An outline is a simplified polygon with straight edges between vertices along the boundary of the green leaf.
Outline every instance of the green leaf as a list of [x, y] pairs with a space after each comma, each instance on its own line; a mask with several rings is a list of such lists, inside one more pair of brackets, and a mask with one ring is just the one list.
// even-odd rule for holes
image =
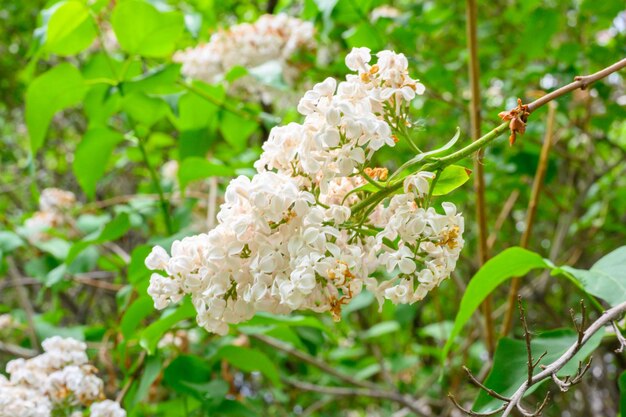
[[96, 128], [88, 131], [83, 138], [76, 150], [73, 165], [73, 170], [77, 180], [83, 190], [88, 197], [93, 198], [95, 194], [97, 182], [104, 174], [110, 158], [117, 144], [123, 141], [123, 135], [107, 128]]
[[363, 22], [345, 32], [343, 35], [349, 47], [360, 47], [366, 45], [373, 50], [378, 50], [383, 48], [383, 40], [381, 35], [371, 23], [367, 22]]
[[422, 161], [429, 159], [446, 151], [452, 147], [458, 140], [461, 132], [457, 126], [455, 134], [445, 145], [437, 149], [426, 152], [421, 153], [417, 155], [405, 163], [397, 169], [394, 173], [390, 175], [388, 181], [390, 181], [395, 178], [402, 173], [407, 173], [404, 175], [409, 175], [413, 171], [409, 171], [408, 168]]
[[230, 176], [234, 175], [234, 169], [230, 167], [211, 162], [203, 158], [197, 157], [191, 157], [185, 159], [180, 166], [178, 173], [178, 177], [181, 189], [185, 189], [188, 184], [193, 181], [214, 176]]
[[91, 16], [90, 11], [85, 2], [77, 0], [70, 0], [57, 3], [45, 12], [49, 13], [46, 30], [44, 48], [50, 52], [66, 56], [75, 55], [87, 48], [92, 44], [97, 34], [94, 21]]
[[452, 165], [445, 168], [440, 174], [433, 191], [433, 196], [441, 196], [449, 193], [467, 182], [470, 177], [471, 171], [464, 167], [456, 165]]
[[31, 149], [34, 155], [40, 149], [44, 142], [45, 136], [52, 118], [58, 111], [78, 104], [82, 101], [87, 88], [79, 71], [69, 63], [62, 63], [36, 78], [29, 86], [26, 93], [26, 102], [25, 117], [30, 136]]
[[392, 333], [396, 332], [400, 330], [400, 324], [396, 321], [387, 321], [385, 322], [378, 323], [373, 326], [362, 333], [360, 338], [363, 340], [368, 340], [373, 339]]
[[152, 126], [167, 115], [168, 111], [168, 106], [165, 101], [159, 98], [149, 96], [143, 93], [137, 91], [124, 96], [122, 103], [122, 108], [131, 118], [148, 126]]
[[154, 304], [152, 299], [148, 295], [144, 295], [134, 301], [125, 312], [121, 319], [120, 328], [126, 340], [133, 338], [135, 331], [143, 319], [144, 319], [150, 314], [154, 312]]
[[46, 240], [41, 241], [41, 240], [34, 242], [33, 245], [44, 252], [48, 253], [54, 257], [59, 260], [63, 260], [67, 258], [71, 247], [69, 242], [63, 239], [59, 238], [54, 238]]
[[51, 287], [63, 280], [67, 271], [67, 264], [61, 264], [55, 268], [47, 274], [44, 282], [46, 287]]
[[243, 326], [249, 327], [250, 326], [258, 326], [279, 325], [292, 327], [297, 326], [317, 328], [325, 332], [329, 331], [328, 326], [324, 325], [321, 321], [314, 317], [310, 316], [295, 315], [291, 316], [275, 315], [264, 312], [259, 312], [252, 319], [240, 324]]
[[196, 313], [194, 308], [188, 298], [181, 305], [174, 309], [169, 309], [164, 312], [160, 319], [151, 324], [141, 333], [140, 344], [150, 355], [154, 354], [157, 345], [163, 335], [179, 322], [194, 317]]
[[622, 246], [606, 255], [598, 261], [588, 270], [581, 270], [565, 266], [560, 268], [575, 277], [585, 289], [589, 293], [603, 299], [608, 302], [612, 307], [626, 301], [626, 246]]
[[168, 55], [174, 50], [176, 41], [180, 38], [184, 30], [184, 17], [180, 12], [174, 11], [161, 12], [152, 5], [144, 1], [136, 0], [126, 0], [118, 2], [112, 14], [111, 21], [113, 28], [121, 47], [125, 52], [149, 57], [163, 57]]
[[258, 125], [256, 121], [245, 118], [239, 115], [229, 111], [223, 111], [221, 115], [220, 124], [219, 128], [227, 142], [237, 149], [245, 149], [249, 136], [257, 130]]
[[207, 361], [197, 356], [187, 355], [182, 355], [175, 358], [164, 371], [164, 382], [180, 393], [194, 396], [202, 400], [204, 396], [202, 387], [211, 381], [211, 368]]
[[223, 85], [210, 85], [195, 80], [192, 84], [193, 91], [189, 91], [179, 99], [179, 111], [178, 128], [181, 130], [196, 130], [201, 128], [205, 128], [211, 125], [218, 114], [226, 94]]
[[92, 233], [98, 230], [111, 220], [111, 216], [107, 213], [99, 215], [96, 215], [87, 213], [80, 216], [76, 221], [76, 225], [79, 230], [83, 233], [87, 234]]
[[75, 259], [77, 255], [90, 245], [99, 244], [116, 240], [123, 236], [131, 226], [128, 215], [125, 213], [121, 213], [110, 222], [98, 231], [93, 233], [82, 240], [74, 244], [71, 248], [65, 261], [68, 265]]
[[163, 366], [161, 358], [157, 356], [153, 356], [147, 358], [138, 387], [133, 398], [133, 405], [137, 404], [144, 400], [147, 396], [150, 388], [156, 379], [159, 375]]
[[546, 261], [538, 254], [518, 247], [514, 247], [505, 250], [485, 263], [483, 267], [472, 277], [463, 296], [452, 330], [441, 354], [442, 360], [445, 359], [457, 335], [486, 297], [500, 284], [511, 278], [525, 275], [532, 269], [549, 267]]
[[23, 241], [16, 233], [8, 231], [0, 231], [0, 252], [5, 253], [10, 252], [24, 245]]
[[[527, 358], [526, 341], [504, 338], [499, 341], [494, 357], [494, 363], [490, 373], [485, 381], [485, 385], [501, 395], [510, 396], [527, 378]], [[577, 341], [577, 333], [569, 329], [564, 330], [556, 330], [543, 333], [531, 340], [532, 356], [537, 357], [547, 351], [547, 356], [542, 359], [541, 364], [548, 364], [555, 361], [569, 349]], [[579, 361], [584, 361], [599, 345], [602, 339], [604, 331], [600, 331], [591, 338], [566, 366], [557, 373], [562, 377], [576, 373]], [[487, 412], [501, 406], [502, 402], [489, 396], [482, 390], [474, 403], [473, 411], [482, 412]], [[527, 395], [537, 389], [542, 384], [536, 384], [528, 390]], [[538, 367], [534, 373], [539, 373], [542, 369]]]
[[122, 87], [125, 94], [131, 93], [137, 91], [147, 94], [168, 94], [182, 90], [182, 87], [175, 85], [180, 75], [180, 64], [168, 64], [170, 65], [161, 66], [152, 69], [147, 72], [136, 77], [127, 82], [123, 83]]
[[215, 359], [222, 359], [228, 362], [233, 366], [246, 372], [259, 371], [275, 385], [278, 387], [282, 386], [278, 370], [275, 364], [262, 352], [248, 348], [230, 345], [221, 347], [217, 352]]
[[66, 327], [68, 326], [58, 327], [46, 321], [43, 316], [37, 314], [34, 318], [34, 324], [35, 330], [40, 340], [45, 340], [45, 339], [53, 336], [70, 337], [81, 341], [85, 340], [85, 326], [76, 326]]
[[239, 65], [238, 65], [231, 67], [225, 75], [223, 79], [229, 83], [235, 82], [234, 81], [245, 76], [249, 73], [247, 68], [243, 66]]
[[[445, 359], [456, 337], [475, 311], [489, 294], [497, 287], [508, 279], [525, 275], [531, 270], [541, 268], [547, 268], [552, 270], [554, 275], [561, 273], [583, 291], [601, 297], [608, 297], [607, 301], [619, 303], [623, 301], [623, 293], [621, 292], [623, 275], [622, 268], [625, 247], [619, 248], [603, 258], [593, 267], [598, 274], [589, 279], [588, 271], [574, 270], [580, 276], [584, 275], [586, 279], [578, 279], [574, 274], [568, 273], [574, 268], [564, 267], [556, 267], [536, 253], [518, 247], [514, 247], [505, 250], [487, 262], [472, 278], [462, 298], [459, 310], [455, 319], [454, 326], [444, 347], [441, 354], [442, 361]], [[604, 279], [601, 286], [598, 279]], [[593, 296], [590, 301], [597, 303]], [[617, 295], [611, 294], [613, 290]]]
[[620, 393], [620, 414], [622, 417], [626, 416], [626, 371], [625, 371], [620, 374], [619, 381], [618, 381]]
[[152, 245], [139, 245], [133, 249], [129, 266], [128, 267], [128, 279], [131, 284], [135, 285], [141, 282], [149, 276], [150, 276], [151, 272], [145, 265], [145, 260], [147, 256], [148, 256], [152, 249]]
[[219, 406], [214, 409], [216, 415], [222, 415], [232, 417], [258, 417], [258, 413], [253, 411], [249, 409], [245, 406], [239, 401], [226, 399]]

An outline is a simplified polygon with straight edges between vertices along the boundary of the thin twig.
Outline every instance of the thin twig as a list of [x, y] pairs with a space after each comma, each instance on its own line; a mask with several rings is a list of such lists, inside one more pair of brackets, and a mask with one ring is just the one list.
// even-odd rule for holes
[[509, 216], [514, 207], [517, 200], [520, 194], [519, 189], [514, 189], [509, 196], [505, 202], [496, 220], [494, 227], [493, 227], [488, 239], [488, 247], [491, 251], [495, 243], [497, 234], [501, 229], [505, 221]]
[[169, 235], [173, 235], [174, 231], [172, 224], [170, 213], [169, 202], [165, 198], [161, 184], [156, 171], [150, 162], [147, 152], [141, 137], [135, 136], [145, 165], [149, 172], [153, 187], [156, 189], [159, 199], [161, 209], [166, 229]]
[[[515, 408], [519, 407], [520, 402], [530, 387], [557, 374], [580, 350], [595, 334], [606, 326], [620, 317], [626, 310], [626, 301], [604, 312], [601, 317], [594, 322], [584, 331], [581, 339], [576, 341], [569, 349], [556, 360], [547, 366], [544, 366], [542, 371], [532, 377], [530, 381], [525, 381], [515, 392], [511, 397], [509, 402], [501, 417], [509, 416]], [[570, 382], [573, 380], [580, 380], [580, 378], [588, 366], [579, 368], [579, 370], [574, 378], [570, 378]]]
[[116, 402], [122, 403], [132, 384], [138, 377], [142, 371], [146, 356], [146, 352], [142, 350], [139, 357], [135, 368], [131, 375], [128, 378], [127, 382], [119, 393], [116, 398]]
[[625, 347], [626, 347], [626, 339], [622, 334], [620, 329], [616, 322], [617, 321], [612, 321], [612, 326], [615, 332], [617, 338], [620, 345], [615, 351], [617, 353], [621, 353], [623, 352]]
[[388, 391], [380, 389], [370, 388], [338, 387], [322, 386], [296, 380], [292, 379], [282, 379], [288, 384], [298, 389], [308, 391], [337, 396], [360, 397], [382, 399], [390, 400], [408, 408], [417, 415], [430, 415], [430, 410], [418, 401], [411, 397], [394, 391]]
[[[606, 311], [585, 330], [584, 326], [586, 322], [586, 309], [581, 301], [581, 312], [583, 317], [579, 325], [575, 319], [574, 321], [578, 335], [576, 342], [556, 360], [547, 365], [539, 365], [547, 353], [542, 354], [537, 360], [533, 359], [532, 354], [530, 333], [521, 300], [519, 301], [520, 318], [524, 332], [528, 357], [527, 365], [528, 377], [510, 398], [498, 393], [487, 387], [476, 379], [468, 369], [464, 368], [468, 374], [471, 382], [492, 397], [505, 403], [499, 409], [485, 413], [476, 412], [463, 408], [453, 396], [449, 395], [454, 405], [465, 414], [472, 416], [490, 416], [502, 412], [501, 417], [507, 417], [515, 410], [526, 417], [536, 417], [540, 416], [550, 399], [550, 391], [542, 402], [538, 404], [534, 411], [528, 411], [521, 403], [528, 390], [533, 386], [548, 378], [552, 379], [561, 391], [567, 391], [574, 385], [579, 383], [590, 368], [592, 360], [591, 356], [585, 364], [579, 362], [576, 374], [566, 376], [562, 379], [558, 377], [558, 373], [582, 348], [595, 334], [609, 324], [615, 326], [615, 321], [626, 312], [626, 301]], [[626, 345], [626, 338], [618, 337], [622, 350]], [[538, 366], [542, 369], [538, 374], [533, 373]]]
[[230, 113], [238, 116], [246, 120], [249, 120], [255, 122], [260, 125], [264, 124], [260, 116], [250, 113], [245, 107], [241, 110], [237, 108], [232, 106], [226, 101], [219, 100], [207, 93], [191, 84], [182, 81], [178, 81], [177, 84], [178, 84], [190, 92], [195, 94], [208, 101], [220, 108]]
[[38, 352], [32, 349], [28, 349], [17, 345], [7, 343], [0, 341], [0, 351], [10, 354], [10, 355], [25, 358], [31, 358], [37, 356]]
[[31, 303], [26, 290], [22, 284], [22, 277], [12, 257], [7, 257], [6, 259], [8, 266], [8, 272], [13, 282], [18, 298], [18, 300], [22, 308], [25, 312], [28, 325], [28, 333], [32, 349], [38, 352], [40, 351], [38, 338], [37, 338], [34, 321], [35, 312], [32, 303]]
[[120, 284], [115, 284], [104, 281], [83, 276], [77, 275], [73, 277], [75, 281], [81, 284], [101, 289], [108, 291], [114, 292], [118, 291], [125, 286]]
[[368, 381], [359, 380], [352, 377], [337, 370], [333, 367], [325, 362], [276, 339], [260, 334], [255, 334], [248, 336], [279, 350], [280, 350], [305, 362], [316, 367], [324, 372], [350, 384], [366, 388], [377, 389], [377, 385]]
[[478, 387], [484, 391], [490, 396], [494, 398], [499, 399], [503, 401], [508, 401], [508, 398], [501, 395], [491, 389], [487, 387], [476, 378], [467, 367], [464, 366], [463, 368], [467, 374], [471, 382]]
[[[159, 200], [159, 194], [131, 194], [129, 195], [119, 195], [108, 199], [86, 204], [81, 207], [81, 211], [89, 211], [106, 208], [112, 206], [129, 202], [135, 199], [146, 199]], [[208, 196], [204, 193], [191, 191], [186, 189], [184, 198], [178, 193], [173, 193], [170, 197], [170, 201], [183, 201], [187, 198], [193, 198], [203, 200]]]
[[540, 107], [572, 91], [579, 89], [586, 89], [591, 84], [608, 76], [609, 75], [626, 67], [626, 58], [625, 58], [593, 74], [575, 77], [575, 81], [549, 93], [534, 101], [528, 104], [528, 111], [531, 113]]

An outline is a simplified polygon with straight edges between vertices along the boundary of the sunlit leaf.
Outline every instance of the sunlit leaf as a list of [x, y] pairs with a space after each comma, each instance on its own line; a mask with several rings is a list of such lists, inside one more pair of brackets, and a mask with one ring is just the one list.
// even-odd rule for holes
[[45, 30], [45, 41], [44, 46], [47, 51], [61, 55], [73, 55], [78, 53], [89, 47], [93, 42], [96, 37], [96, 25], [85, 2], [77, 0], [67, 0], [55, 4], [43, 13], [49, 13]]
[[185, 188], [189, 183], [196, 180], [203, 179], [214, 176], [230, 176], [234, 174], [234, 169], [224, 165], [220, 165], [199, 157], [191, 157], [185, 159], [181, 164], [178, 172], [178, 176], [181, 188]]
[[87, 88], [80, 72], [75, 67], [68, 63], [62, 63], [36, 78], [29, 86], [26, 93], [26, 104], [25, 117], [30, 136], [31, 149], [34, 154], [40, 149], [44, 142], [47, 130], [54, 115], [59, 111], [79, 104], [84, 96]]
[[182, 13], [175, 11], [162, 12], [147, 2], [138, 0], [125, 0], [117, 2], [111, 18], [112, 25], [120, 45], [125, 52], [150, 57], [161, 57], [169, 55], [174, 49], [176, 42], [182, 34], [184, 29], [184, 19]]
[[433, 190], [433, 196], [439, 196], [446, 195], [464, 184], [469, 180], [471, 171], [464, 167], [456, 165], [452, 165], [447, 167], [441, 172]]

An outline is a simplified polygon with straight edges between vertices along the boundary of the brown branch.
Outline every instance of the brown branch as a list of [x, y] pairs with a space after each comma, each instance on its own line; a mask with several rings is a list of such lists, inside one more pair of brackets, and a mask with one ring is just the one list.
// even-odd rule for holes
[[38, 352], [34, 350], [30, 349], [24, 348], [20, 346], [0, 341], [0, 351], [10, 354], [10, 355], [25, 358], [31, 358], [37, 356]]
[[[535, 361], [532, 356], [530, 333], [521, 300], [519, 302], [520, 318], [524, 332], [528, 357], [527, 365], [528, 371], [528, 377], [510, 398], [495, 392], [478, 381], [467, 368], [464, 368], [468, 374], [471, 382], [493, 398], [503, 401], [503, 406], [496, 410], [484, 413], [476, 412], [463, 408], [453, 396], [449, 395], [454, 405], [461, 411], [470, 416], [490, 416], [502, 412], [501, 417], [508, 417], [516, 410], [526, 417], [539, 417], [550, 400], [550, 391], [542, 402], [538, 404], [534, 411], [527, 410], [521, 403], [529, 388], [549, 378], [558, 386], [561, 391], [567, 391], [574, 385], [579, 383], [590, 368], [592, 357], [585, 364], [579, 362], [576, 373], [566, 376], [562, 379], [558, 377], [558, 373], [582, 348], [596, 333], [608, 325], [616, 326], [615, 321], [626, 312], [626, 301], [606, 311], [586, 329], [584, 328], [586, 321], [586, 310], [581, 300], [581, 312], [583, 316], [579, 324], [575, 319], [574, 322], [578, 335], [577, 339], [573, 345], [557, 359], [548, 365], [539, 365], [540, 361], [544, 358], [547, 352], [543, 354]], [[617, 329], [621, 349], [626, 348], [626, 340]], [[533, 374], [538, 365], [542, 369], [540, 373]]]
[[145, 361], [146, 356], [146, 352], [142, 350], [139, 357], [135, 368], [131, 375], [128, 378], [127, 382], [119, 393], [116, 398], [116, 402], [121, 404], [133, 383], [141, 374], [143, 370], [143, 366]]
[[113, 292], [117, 292], [124, 286], [120, 284], [115, 284], [100, 280], [87, 277], [88, 276], [74, 275], [74, 281], [81, 284]]
[[617, 353], [622, 353], [626, 347], [626, 339], [622, 334], [620, 329], [616, 322], [617, 321], [612, 321], [612, 326], [615, 332], [617, 338], [620, 345], [615, 351]]
[[22, 277], [12, 257], [7, 257], [6, 259], [8, 266], [8, 272], [13, 282], [13, 284], [17, 293], [19, 303], [25, 312], [28, 325], [28, 333], [32, 349], [38, 352], [40, 351], [38, 338], [37, 338], [34, 321], [35, 312], [26, 290], [22, 284]]
[[297, 389], [336, 396], [358, 397], [362, 397], [378, 399], [386, 399], [397, 403], [409, 409], [417, 415], [430, 415], [430, 411], [424, 404], [410, 396], [404, 395], [394, 391], [387, 391], [379, 389], [369, 388], [337, 387], [322, 386], [296, 380], [283, 378], [283, 381]]
[[[581, 336], [569, 349], [556, 360], [548, 365], [542, 367], [542, 371], [531, 378], [530, 381], [526, 381], [516, 390], [502, 415], [504, 417], [511, 415], [513, 409], [521, 407], [520, 402], [530, 387], [537, 384], [542, 381], [557, 375], [560, 370], [565, 366], [596, 333], [612, 322], [620, 317], [626, 310], [626, 301], [604, 312], [601, 317], [594, 322], [585, 330], [580, 332]], [[589, 363], [583, 367], [581, 363], [576, 374], [567, 378], [559, 384], [559, 388], [563, 387], [562, 383], [570, 386], [580, 381], [585, 372], [589, 369]]]
[[[159, 198], [158, 194], [130, 194], [128, 195], [121, 195], [113, 197], [109, 199], [97, 201], [83, 205], [80, 211], [91, 211], [99, 209], [103, 209], [114, 205], [127, 203], [135, 199], [145, 199], [158, 200]], [[174, 193], [170, 198], [171, 201], [179, 202], [189, 198], [204, 200], [208, 196], [204, 193], [186, 190], [184, 197], [178, 193]]]
[[[466, 0], [466, 7], [467, 20], [466, 22], [467, 40], [469, 52], [469, 72], [471, 96], [470, 107], [471, 131], [473, 141], [478, 140], [481, 136], [481, 100], [479, 83], [480, 79], [477, 33], [477, 7], [476, 0]], [[488, 237], [486, 213], [484, 169], [482, 159], [485, 150], [479, 149], [474, 164], [474, 189], [476, 196], [476, 215], [478, 226], [479, 254], [479, 266], [483, 265], [489, 258], [487, 241]], [[492, 357], [495, 350], [495, 343], [491, 295], [485, 299], [482, 305], [482, 310], [484, 318], [484, 331], [486, 344], [489, 353]]]
[[[546, 126], [546, 130], [537, 168], [534, 179], [530, 198], [526, 215], [526, 226], [521, 238], [520, 245], [523, 248], [527, 248], [530, 240], [536, 215], [539, 199], [542, 189], [548, 163], [550, 149], [553, 142], [553, 136], [556, 107], [555, 103], [550, 103]], [[512, 326], [513, 312], [515, 308], [515, 301], [518, 296], [521, 281], [519, 277], [514, 277], [511, 282], [511, 285], [508, 296], [508, 303], [502, 325], [501, 336], [507, 336]]]
[[575, 81], [547, 94], [536, 100], [528, 104], [528, 112], [531, 113], [549, 102], [577, 89], [586, 89], [591, 84], [608, 76], [609, 75], [626, 67], [626, 57], [610, 66], [603, 69], [593, 74], [575, 77]]
[[248, 336], [253, 338], [267, 345], [284, 352], [299, 359], [304, 362], [316, 367], [324, 372], [350, 384], [366, 388], [377, 389], [377, 385], [368, 381], [358, 380], [349, 375], [343, 373], [337, 370], [333, 367], [325, 362], [276, 339], [260, 334], [253, 334]]

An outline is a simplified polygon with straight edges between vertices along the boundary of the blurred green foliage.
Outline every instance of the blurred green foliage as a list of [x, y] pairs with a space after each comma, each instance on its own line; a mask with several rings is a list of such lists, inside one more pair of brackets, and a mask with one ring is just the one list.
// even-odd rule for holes
[[[452, 201], [466, 214], [466, 246], [455, 275], [420, 304], [378, 307], [373, 297], [365, 292], [344, 310], [342, 322], [334, 323], [328, 316], [258, 316], [219, 338], [195, 327], [193, 306], [184, 304], [158, 315], [146, 290], [150, 273], [142, 263], [154, 243], [168, 247], [173, 240], [207, 229], [207, 210], [219, 203], [219, 195], [231, 175], [249, 173], [272, 126], [300, 120], [293, 100], [286, 106], [232, 93], [225, 85], [185, 80], [171, 53], [207, 40], [217, 30], [270, 13], [283, 12], [315, 23], [317, 48], [296, 58], [303, 69], [298, 83], [285, 89], [278, 76], [256, 75], [279, 95], [300, 97], [308, 87], [328, 76], [344, 77], [343, 59], [350, 48], [392, 49], [408, 56], [412, 75], [426, 85], [426, 94], [414, 102], [415, 140], [423, 150], [440, 148], [461, 128], [456, 148], [469, 143], [469, 91], [464, 2], [349, 0], [258, 1], [170, 0], [61, 0], [0, 3], [0, 11], [0, 237], [0, 309], [27, 326], [27, 312], [14, 293], [18, 283], [27, 290], [36, 313], [34, 324], [39, 339], [53, 334], [68, 335], [89, 341], [105, 376], [110, 397], [124, 388], [124, 405], [130, 416], [237, 415], [401, 416], [398, 403], [361, 396], [337, 396], [295, 388], [290, 379], [334, 388], [343, 382], [335, 376], [264, 342], [268, 336], [356, 380], [420, 397], [433, 415], [451, 415], [452, 404], [443, 398], [449, 391], [470, 404], [478, 391], [465, 381], [461, 365], [486, 372], [490, 363], [477, 313], [456, 339], [448, 339], [468, 281], [478, 270], [474, 190], [453, 175], [445, 190]], [[622, 72], [557, 100], [554, 140], [530, 245], [535, 257], [584, 270], [626, 241], [626, 73]], [[483, 134], [499, 124], [498, 112], [515, 107], [518, 96], [526, 103], [582, 74], [595, 72], [626, 56], [626, 6], [622, 0], [493, 1], [479, 4], [478, 39]], [[532, 114], [527, 131], [511, 148], [502, 137], [487, 150], [484, 159], [488, 221], [493, 255], [519, 243], [546, 125], [546, 110]], [[599, 293], [535, 271], [523, 281], [530, 325], [540, 336], [535, 343], [555, 358], [574, 337], [561, 327], [571, 327], [568, 311], [587, 291], [611, 303], [611, 289]], [[617, 415], [620, 399], [616, 380], [626, 366], [624, 356], [612, 354], [615, 338], [608, 334], [593, 341], [600, 350], [591, 373], [581, 385], [582, 396], [556, 395], [545, 416]], [[37, 209], [40, 191], [48, 186], [71, 190], [79, 197], [67, 225], [54, 229], [45, 239], [29, 238], [23, 224]], [[524, 362], [518, 339], [501, 338], [488, 382], [505, 391], [515, 382], [507, 359]], [[396, 169], [415, 155], [403, 142], [378, 154], [379, 164]], [[23, 330], [4, 333], [0, 327], [0, 340], [31, 348]], [[507, 288], [504, 284], [493, 291], [496, 323], [501, 319]], [[623, 251], [610, 275], [623, 282]], [[178, 161], [176, 177], [163, 174], [168, 161]], [[445, 342], [455, 347], [444, 365], [440, 359]], [[235, 68], [226, 76], [234, 80], [247, 74], [249, 69]], [[373, 18], [382, 5], [395, 9], [388, 17]], [[511, 257], [503, 259], [499, 271], [510, 274]], [[548, 383], [532, 395], [542, 399]], [[477, 406], [484, 407], [489, 399], [478, 397]], [[2, 364], [13, 357], [0, 351]], [[112, 33], [118, 43], [106, 43]], [[461, 164], [471, 170], [471, 158]]]

